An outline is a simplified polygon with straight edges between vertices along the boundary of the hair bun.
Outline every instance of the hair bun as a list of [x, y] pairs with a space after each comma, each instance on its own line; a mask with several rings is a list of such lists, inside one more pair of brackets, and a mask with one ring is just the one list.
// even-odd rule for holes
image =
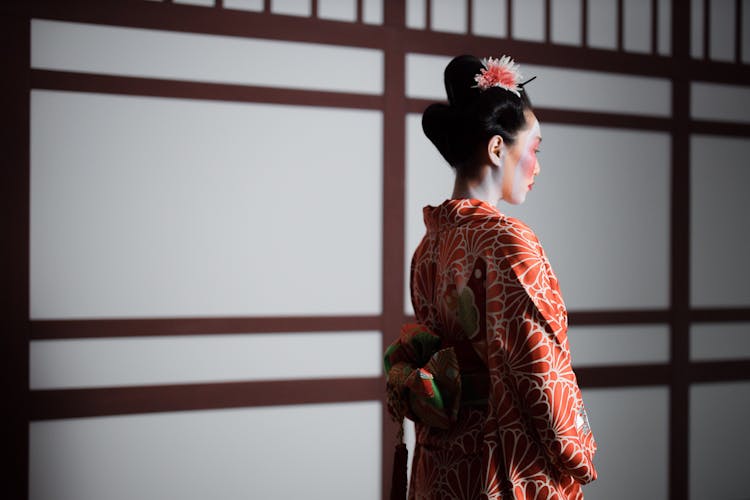
[[484, 67], [483, 62], [475, 56], [462, 55], [454, 58], [449, 62], [444, 71], [444, 83], [449, 104], [441, 103], [430, 104], [422, 114], [422, 130], [450, 165], [468, 175], [472, 175], [472, 169], [478, 165], [475, 157], [481, 144], [494, 135], [500, 135], [508, 146], [514, 143], [516, 134], [525, 124], [524, 110], [532, 106], [525, 91], [519, 96], [503, 88], [495, 87], [480, 90], [475, 79]]
[[480, 89], [476, 87], [475, 76], [479, 74], [484, 65], [477, 57], [470, 55], [460, 55], [451, 60], [444, 70], [444, 83], [448, 100], [451, 105], [458, 107], [465, 107], [480, 96]]
[[474, 78], [484, 66], [479, 59], [471, 55], [462, 55], [453, 58], [444, 70], [444, 83], [449, 105], [438, 103], [431, 104], [424, 112], [422, 118], [422, 127], [425, 134], [448, 162], [452, 164], [461, 159], [457, 149], [463, 146], [464, 137], [468, 132], [467, 116], [471, 107], [480, 97], [480, 90], [474, 86], [475, 82]]
[[443, 156], [447, 159], [452, 156], [449, 151], [450, 136], [456, 133], [457, 118], [455, 109], [448, 105], [441, 103], [433, 103], [426, 108], [422, 116], [422, 129], [425, 134]]

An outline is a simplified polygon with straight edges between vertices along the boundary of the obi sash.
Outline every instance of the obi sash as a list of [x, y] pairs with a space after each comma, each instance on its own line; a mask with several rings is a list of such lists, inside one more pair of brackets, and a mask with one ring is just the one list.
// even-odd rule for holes
[[485, 363], [477, 356], [469, 340], [445, 341], [423, 324], [417, 323], [402, 324], [400, 336], [385, 350], [384, 365], [387, 376], [387, 401], [389, 413], [397, 422], [405, 418], [439, 428], [448, 429], [457, 419], [460, 407], [470, 405], [486, 405], [489, 391], [489, 376]]

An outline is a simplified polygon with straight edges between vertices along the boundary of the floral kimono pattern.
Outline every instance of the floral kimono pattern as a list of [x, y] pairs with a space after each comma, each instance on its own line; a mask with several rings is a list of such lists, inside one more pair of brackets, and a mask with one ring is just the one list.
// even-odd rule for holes
[[567, 313], [556, 277], [536, 235], [521, 220], [501, 214], [496, 207], [478, 199], [452, 199], [423, 209], [427, 232], [413, 255], [410, 271], [411, 296], [417, 322], [439, 336], [444, 345], [469, 345], [469, 353], [457, 348], [459, 371], [484, 371], [486, 398], [483, 404], [463, 404], [448, 429], [416, 420], [416, 442], [408, 495], [410, 500], [433, 499], [583, 499], [581, 486], [596, 479], [597, 474], [592, 461], [597, 448], [573, 369], [567, 336]]

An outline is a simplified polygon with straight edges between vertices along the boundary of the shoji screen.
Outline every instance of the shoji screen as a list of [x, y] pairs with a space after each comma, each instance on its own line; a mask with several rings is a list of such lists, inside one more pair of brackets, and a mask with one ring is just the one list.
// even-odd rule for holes
[[[49, 19], [31, 18], [31, 68], [37, 78], [30, 95], [30, 317], [35, 329], [29, 352], [30, 388], [37, 401], [29, 430], [29, 497], [34, 498], [290, 498], [302, 491], [314, 498], [380, 498], [382, 428], [381, 381], [383, 112], [377, 105], [383, 94], [383, 51], [374, 48]], [[320, 2], [320, 18], [336, 15], [337, 4]]]
[[747, 202], [750, 106], [750, 2], [744, 0], [665, 0], [105, 0], [31, 1], [0, 7], [9, 73], [19, 76], [2, 84], [10, 119], [4, 198], [9, 202], [7, 251], [10, 394], [21, 402], [9, 428], [16, 461], [10, 492], [35, 499], [204, 498], [387, 498], [395, 429], [385, 412], [381, 354], [403, 321], [412, 319], [407, 272], [412, 253], [424, 231], [421, 207], [449, 198], [454, 175], [420, 130], [424, 106], [443, 98], [442, 69], [455, 54], [512, 55], [535, 80], [528, 87], [544, 136], [541, 171], [533, 193], [522, 206], [498, 205], [536, 230], [559, 277], [568, 310], [573, 361], [597, 440], [599, 480], [584, 488], [587, 498], [696, 500], [742, 498], [748, 469], [745, 423], [750, 417], [750, 315]]

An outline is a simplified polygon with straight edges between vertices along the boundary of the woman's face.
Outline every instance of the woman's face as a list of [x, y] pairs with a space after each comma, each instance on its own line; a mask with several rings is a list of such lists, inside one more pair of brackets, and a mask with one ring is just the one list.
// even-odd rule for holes
[[506, 150], [502, 178], [502, 199], [511, 204], [520, 204], [525, 201], [527, 192], [531, 190], [531, 185], [541, 169], [537, 156], [542, 138], [539, 123], [532, 111], [526, 110], [525, 114], [526, 118], [526, 127], [518, 132], [516, 140], [512, 146], [506, 146]]

